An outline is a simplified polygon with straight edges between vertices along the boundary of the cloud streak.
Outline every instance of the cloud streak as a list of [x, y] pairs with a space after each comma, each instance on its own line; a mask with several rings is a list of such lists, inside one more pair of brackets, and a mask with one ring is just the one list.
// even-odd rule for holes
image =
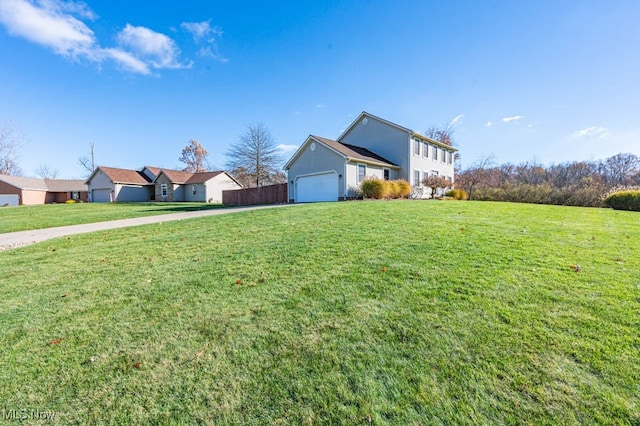
[[212, 26], [210, 20], [206, 21], [200, 22], [184, 22], [181, 24], [181, 28], [191, 34], [195, 43], [200, 47], [198, 54], [201, 56], [213, 58], [224, 63], [229, 61], [225, 58], [219, 53], [218, 44], [218, 39], [222, 37], [223, 33], [222, 29], [218, 27]]
[[610, 133], [609, 129], [599, 126], [593, 126], [574, 132], [572, 136], [575, 138], [593, 137], [604, 138], [608, 137]]
[[514, 121], [517, 121], [525, 118], [525, 117], [521, 115], [518, 115], [514, 116], [506, 117], [502, 118], [502, 122], [506, 123]]
[[[0, 0], [0, 24], [4, 25], [11, 35], [22, 38], [50, 49], [56, 54], [72, 60], [85, 60], [100, 65], [106, 61], [113, 61], [121, 70], [146, 75], [151, 74], [153, 70], [191, 68], [192, 62], [180, 62], [181, 52], [175, 41], [166, 35], [145, 27], [128, 24], [116, 35], [117, 45], [110, 47], [101, 46], [94, 33], [83, 20], [92, 21], [99, 18], [84, 2], [76, 1], [48, 0]], [[205, 40], [211, 56], [217, 55], [217, 45], [215, 54], [211, 43], [215, 42], [214, 36], [221, 35], [221, 30], [211, 27], [208, 21], [195, 26], [186, 25], [196, 41]]]

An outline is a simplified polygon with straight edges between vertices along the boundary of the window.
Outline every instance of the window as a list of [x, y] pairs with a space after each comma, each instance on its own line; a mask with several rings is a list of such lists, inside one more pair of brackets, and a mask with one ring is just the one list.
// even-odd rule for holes
[[429, 144], [427, 142], [423, 142], [423, 157], [428, 158], [429, 154]]
[[414, 138], [414, 155], [419, 156], [420, 154], [420, 150], [421, 142], [418, 138]]
[[438, 177], [439, 176], [439, 172], [435, 170], [432, 170], [432, 176]]
[[166, 199], [168, 191], [167, 184], [161, 184], [161, 196]]
[[358, 183], [362, 182], [365, 178], [366, 174], [366, 165], [364, 164], [358, 164]]
[[428, 173], [429, 172], [425, 171], [423, 173], [423, 180], [428, 178]]
[[438, 160], [438, 147], [434, 146], [433, 147], [433, 160], [436, 161]]
[[192, 184], [192, 194], [195, 195], [196, 195], [197, 191], [197, 186], [196, 184]]
[[452, 156], [453, 158], [452, 152], [449, 151], [447, 155], [447, 162], [448, 164], [452, 164]]
[[390, 173], [388, 169], [383, 169], [383, 179], [387, 181], [390, 179]]
[[74, 200], [79, 200], [80, 196], [79, 198], [79, 192], [72, 192], [71, 195], [71, 199]]
[[420, 170], [414, 170], [414, 184], [415, 186], [419, 186], [421, 185], [420, 178], [421, 174]]
[[441, 159], [442, 163], [445, 163], [446, 161], [446, 151], [443, 149], [441, 149]]

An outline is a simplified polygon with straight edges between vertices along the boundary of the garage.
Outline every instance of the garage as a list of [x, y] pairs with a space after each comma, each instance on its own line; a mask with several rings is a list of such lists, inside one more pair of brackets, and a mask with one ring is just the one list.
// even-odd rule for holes
[[335, 171], [307, 176], [298, 177], [296, 181], [296, 197], [295, 201], [299, 203], [310, 202], [338, 201], [338, 176]]
[[92, 202], [111, 202], [111, 189], [93, 189], [92, 192]]
[[19, 204], [19, 195], [15, 194], [0, 194], [0, 207], [5, 206], [18, 206]]

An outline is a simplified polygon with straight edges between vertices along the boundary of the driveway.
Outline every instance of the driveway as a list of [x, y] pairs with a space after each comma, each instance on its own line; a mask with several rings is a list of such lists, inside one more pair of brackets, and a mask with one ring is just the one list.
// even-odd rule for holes
[[0, 251], [24, 246], [60, 237], [105, 230], [171, 221], [181, 220], [201, 217], [234, 213], [244, 211], [283, 207], [288, 204], [278, 205], [254, 206], [225, 208], [187, 212], [175, 213], [152, 216], [92, 223], [16, 232], [0, 234]]

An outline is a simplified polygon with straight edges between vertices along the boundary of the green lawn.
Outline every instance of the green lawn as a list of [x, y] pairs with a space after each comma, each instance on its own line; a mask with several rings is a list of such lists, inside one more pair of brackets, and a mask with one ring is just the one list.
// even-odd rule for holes
[[61, 239], [0, 253], [0, 410], [51, 411], [59, 423], [96, 424], [416, 424], [640, 424], [640, 214], [610, 210], [502, 203], [401, 201], [397, 202], [353, 202], [306, 205], [150, 225]]
[[210, 209], [222, 207], [218, 204], [198, 203], [166, 203], [94, 203], [56, 204], [8, 207], [0, 208], [0, 233], [38, 229], [68, 225], [89, 223], [154, 215], [178, 212]]

